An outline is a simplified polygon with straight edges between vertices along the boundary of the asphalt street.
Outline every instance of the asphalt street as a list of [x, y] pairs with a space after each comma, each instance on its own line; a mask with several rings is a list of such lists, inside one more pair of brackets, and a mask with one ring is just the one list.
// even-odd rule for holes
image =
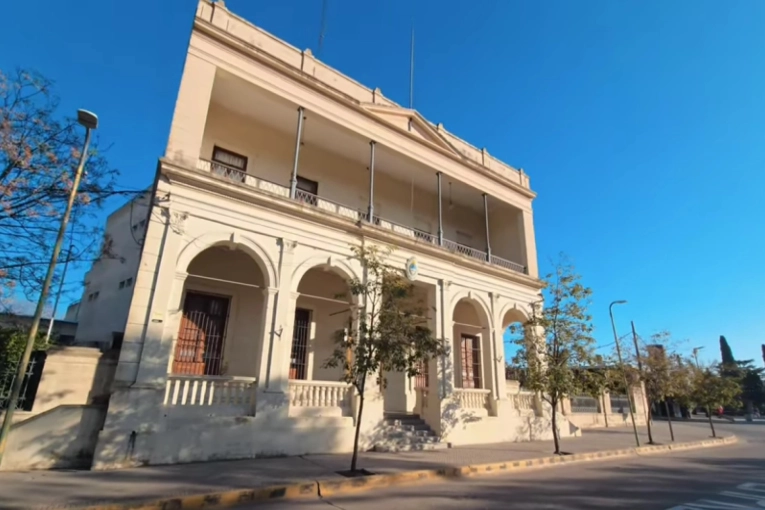
[[[737, 510], [765, 508], [765, 422], [754, 423], [716, 424], [719, 435], [736, 434], [740, 441], [736, 445], [614, 461], [571, 465], [512, 475], [485, 476], [424, 485], [385, 489], [326, 499], [297, 500], [256, 505], [267, 510], [295, 509], [300, 510], [364, 510], [481, 509], [614, 509], [705, 510], [716, 509]], [[705, 427], [705, 423], [695, 423], [688, 426]]]

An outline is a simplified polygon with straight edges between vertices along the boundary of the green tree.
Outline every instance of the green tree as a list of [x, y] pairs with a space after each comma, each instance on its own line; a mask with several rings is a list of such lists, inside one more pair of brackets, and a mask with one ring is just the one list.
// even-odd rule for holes
[[719, 339], [720, 344], [721, 356], [721, 360], [723, 367], [728, 366], [735, 365], [736, 361], [733, 355], [732, 350], [729, 345], [725, 337], [721, 335]]
[[351, 247], [364, 269], [363, 279], [352, 278], [348, 283], [350, 292], [358, 305], [351, 308], [348, 331], [338, 331], [336, 338], [336, 346], [332, 354], [324, 363], [324, 367], [342, 367], [344, 376], [340, 379], [354, 386], [358, 393], [359, 400], [350, 472], [355, 473], [357, 469], [359, 438], [367, 385], [370, 377], [377, 375], [381, 386], [385, 387], [386, 382], [382, 371], [405, 372], [410, 378], [419, 374], [422, 364], [445, 352], [443, 346], [432, 334], [427, 325], [427, 310], [414, 300], [414, 286], [401, 273], [386, 264], [386, 258], [391, 253], [376, 246]]
[[[15, 372], [17, 365], [21, 359], [26, 345], [28, 331], [20, 327], [0, 327], [0, 374], [4, 374], [8, 370]], [[41, 332], [36, 338], [33, 349], [34, 351], [47, 350], [49, 345], [45, 340], [45, 334]]]
[[526, 386], [531, 390], [539, 392], [544, 400], [550, 404], [555, 454], [561, 454], [557, 418], [558, 406], [563, 398], [592, 390], [591, 375], [587, 369], [595, 364], [594, 344], [592, 319], [588, 312], [591, 290], [583, 285], [573, 266], [562, 255], [552, 272], [544, 278], [545, 286], [540, 303], [532, 304], [532, 313], [524, 328], [513, 327], [511, 331], [517, 332], [527, 330], [531, 332], [530, 340], [516, 334], [514, 341], [519, 348], [513, 362], [526, 370]]
[[721, 365], [715, 367], [695, 368], [692, 380], [692, 397], [694, 402], [706, 407], [710, 426], [713, 437], [717, 437], [712, 420], [712, 410], [721, 407], [735, 405], [741, 392], [740, 384], [733, 378], [723, 376], [721, 373], [723, 369]]
[[674, 349], [674, 342], [669, 332], [665, 331], [652, 335], [648, 343], [640, 342], [639, 346], [641, 353], [643, 370], [641, 375], [646, 391], [646, 395], [650, 409], [655, 404], [664, 403], [671, 435], [674, 441], [674, 432], [672, 428], [671, 415], [668, 403], [668, 399], [679, 400], [684, 392], [688, 392], [687, 383], [689, 376], [689, 363], [683, 363], [682, 358]]

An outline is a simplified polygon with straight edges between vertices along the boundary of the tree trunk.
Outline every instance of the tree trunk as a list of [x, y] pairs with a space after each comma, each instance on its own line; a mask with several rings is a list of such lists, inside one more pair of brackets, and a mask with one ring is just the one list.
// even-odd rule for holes
[[672, 443], [673, 441], [674, 443], [675, 439], [673, 431], [672, 419], [670, 409], [666, 399], [664, 401], [665, 408], [667, 415], [668, 422], [671, 439]]
[[716, 434], [712, 419], [711, 411], [710, 410], [708, 406], [707, 408], [707, 412], [709, 424], [711, 428], [712, 432], [712, 437], [716, 439]]
[[364, 405], [365, 397], [364, 388], [365, 384], [362, 381], [359, 398], [359, 407], [357, 415], [354, 440], [353, 451], [350, 470], [352, 474], [356, 471], [357, 467], [358, 452], [360, 432], [362, 414]]
[[652, 402], [647, 402], [647, 407], [646, 418], [647, 422], [648, 444], [655, 444], [653, 440], [652, 433], [651, 423], [652, 415]]
[[605, 425], [606, 429], [607, 428], [609, 427], [608, 416], [606, 412], [605, 397], [604, 393], [601, 396], [602, 407]]
[[559, 439], [558, 435], [557, 422], [557, 402], [552, 404], [552, 428], [554, 444], [555, 451], [553, 452], [557, 455], [561, 454], [560, 450]]

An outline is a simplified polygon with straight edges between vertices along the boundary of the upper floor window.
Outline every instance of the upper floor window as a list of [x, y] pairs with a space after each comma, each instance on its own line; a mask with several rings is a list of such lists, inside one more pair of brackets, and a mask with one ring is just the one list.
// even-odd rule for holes
[[215, 146], [213, 150], [212, 159], [214, 161], [235, 169], [245, 172], [247, 168], [248, 159], [246, 157], [228, 150]]
[[313, 195], [318, 195], [318, 182], [299, 176], [297, 176], [297, 189], [304, 191]]
[[297, 185], [296, 183], [297, 193], [296, 198], [301, 201], [316, 206], [318, 201], [317, 199], [318, 191], [318, 182], [299, 176], [297, 176]]
[[97, 291], [88, 295], [88, 301], [92, 301], [98, 298], [99, 294], [99, 292]]

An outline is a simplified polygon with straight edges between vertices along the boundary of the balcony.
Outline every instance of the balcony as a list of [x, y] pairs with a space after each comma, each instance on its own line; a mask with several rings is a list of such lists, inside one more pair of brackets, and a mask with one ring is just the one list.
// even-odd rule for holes
[[363, 208], [350, 206], [297, 188], [294, 198], [290, 198], [290, 188], [219, 162], [200, 158], [197, 164], [197, 170], [223, 180], [255, 190], [280, 197], [285, 200], [291, 200], [348, 220], [355, 223], [366, 222], [415, 242], [430, 245], [451, 253], [504, 268], [518, 273], [527, 274], [527, 266], [493, 254], [489, 257], [487, 252], [431, 233], [411, 226], [401, 224], [377, 215], [370, 221], [368, 211]]

